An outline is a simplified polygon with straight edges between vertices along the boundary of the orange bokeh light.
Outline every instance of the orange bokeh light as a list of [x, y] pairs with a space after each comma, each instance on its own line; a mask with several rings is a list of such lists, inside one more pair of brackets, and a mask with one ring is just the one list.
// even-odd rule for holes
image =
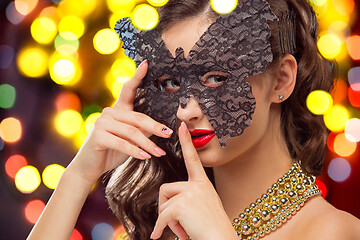
[[348, 89], [348, 97], [350, 102], [353, 107], [360, 107], [360, 83], [356, 83], [358, 84], [353, 84], [358, 86], [350, 86]]
[[356, 35], [352, 35], [354, 36], [349, 37], [346, 42], [347, 47], [348, 51], [348, 52], [350, 56], [353, 60], [360, 60], [360, 47], [359, 49], [360, 43], [360, 36]]
[[25, 16], [26, 15], [27, 15], [34, 10], [38, 3], [38, 0], [16, 0], [14, 1], [16, 10], [21, 14]]
[[75, 94], [71, 92], [61, 92], [56, 98], [55, 102], [56, 108], [58, 112], [64, 111], [70, 109], [80, 112], [81, 110], [81, 102], [78, 96]]
[[335, 86], [331, 93], [331, 95], [333, 99], [333, 103], [336, 104], [341, 104], [347, 99], [348, 83], [341, 79], [337, 79], [336, 82]]
[[13, 179], [14, 179], [17, 172], [23, 167], [27, 166], [28, 164], [24, 156], [20, 155], [14, 155], [10, 157], [9, 157], [5, 164], [5, 170], [9, 177], [10, 177]]
[[333, 153], [334, 151], [334, 141], [335, 137], [339, 134], [338, 133], [332, 132], [330, 132], [327, 139], [327, 145], [328, 149], [332, 151]]
[[11, 117], [4, 119], [0, 124], [0, 137], [6, 142], [10, 143], [14, 143], [18, 141], [21, 137], [22, 133], [22, 128], [21, 123], [18, 119]]
[[357, 143], [353, 142], [350, 142], [346, 137], [344, 133], [341, 133], [337, 135], [334, 140], [334, 149], [335, 153], [342, 157], [348, 157], [350, 156], [355, 152], [357, 147]]
[[80, 232], [76, 229], [74, 229], [70, 238], [70, 240], [83, 240], [83, 238]]
[[40, 200], [32, 200], [26, 205], [25, 210], [25, 216], [28, 221], [33, 224], [35, 224], [42, 212], [45, 207], [45, 204]]
[[350, 15], [354, 10], [355, 4], [354, 0], [332, 0], [333, 5], [336, 11], [340, 13], [341, 15], [346, 16]]

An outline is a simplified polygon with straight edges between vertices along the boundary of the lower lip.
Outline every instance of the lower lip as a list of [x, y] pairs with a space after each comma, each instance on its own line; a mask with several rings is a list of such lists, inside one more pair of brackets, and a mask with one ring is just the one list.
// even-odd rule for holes
[[192, 141], [195, 148], [199, 148], [204, 146], [216, 135], [215, 133], [211, 133], [211, 134], [204, 135], [200, 137], [196, 137], [192, 138]]

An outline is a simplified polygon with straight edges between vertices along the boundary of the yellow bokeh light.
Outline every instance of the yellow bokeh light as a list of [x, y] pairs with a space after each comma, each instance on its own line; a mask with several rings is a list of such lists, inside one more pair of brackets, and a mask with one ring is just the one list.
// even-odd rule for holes
[[[77, 52], [77, 51], [79, 47], [79, 41], [74, 33], [68, 32], [63, 32], [66, 34], [67, 38], [66, 40], [62, 35], [59, 34], [55, 39], [54, 43], [56, 51], [63, 55], [71, 55]], [[68, 40], [69, 38], [73, 39], [75, 40]]]
[[342, 43], [339, 37], [333, 34], [329, 33], [322, 35], [318, 41], [318, 47], [320, 52], [325, 58], [330, 59], [334, 59], [340, 52], [342, 47]]
[[57, 34], [57, 27], [55, 23], [52, 19], [45, 17], [41, 17], [36, 19], [35, 19], [30, 28], [32, 37], [39, 43], [43, 44], [47, 44], [52, 42]]
[[330, 94], [327, 92], [321, 90], [317, 90], [312, 92], [307, 96], [306, 103], [308, 108], [313, 114], [320, 115], [324, 114], [325, 112], [331, 108], [333, 104], [333, 100]]
[[82, 18], [83, 18], [94, 12], [94, 11], [97, 7], [98, 3], [100, 3], [100, 1], [94, 0], [64, 0], [60, 2], [58, 6], [58, 10], [60, 14], [65, 16], [68, 15], [76, 16]]
[[127, 57], [123, 57], [115, 61], [112, 66], [111, 69], [112, 74], [115, 79], [119, 78], [120, 77], [126, 77], [130, 79], [131, 78], [135, 75], [137, 67], [136, 68], [136, 63], [131, 59]]
[[76, 135], [74, 140], [75, 146], [78, 149], [80, 149], [88, 135], [88, 133], [87, 133], [84, 125], [83, 125]]
[[331, 109], [324, 114], [324, 120], [325, 124], [330, 131], [336, 132], [340, 132], [344, 130], [345, 128], [346, 123], [349, 119], [349, 114], [348, 110], [344, 107], [340, 105], [334, 105]]
[[335, 21], [330, 25], [329, 30], [330, 33], [334, 34], [340, 38], [343, 43], [350, 35], [351, 31], [349, 26], [346, 22], [342, 21]]
[[[76, 40], [72, 38], [74, 36], [78, 39], [84, 34], [85, 30], [85, 25], [83, 20], [78, 17], [74, 16], [67, 16], [63, 18], [62, 18], [59, 24], [59, 34], [64, 38], [68, 40]], [[68, 34], [68, 32], [72, 33], [74, 34]]]
[[135, 27], [136, 27], [141, 30], [150, 30], [156, 27], [159, 21], [159, 15], [156, 9], [150, 5], [146, 4], [141, 4], [136, 6], [132, 13], [132, 21]]
[[51, 189], [55, 189], [65, 169], [64, 167], [57, 164], [53, 164], [48, 166], [44, 169], [44, 170], [42, 174], [43, 183], [49, 188]]
[[98, 31], [95, 35], [93, 41], [94, 48], [100, 53], [103, 54], [111, 54], [115, 52], [119, 47], [120, 45], [120, 41], [119, 37], [116, 33], [116, 32], [108, 28]]
[[356, 150], [357, 146], [357, 143], [349, 141], [347, 139], [344, 133], [341, 133], [336, 136], [334, 140], [334, 150], [339, 156], [344, 157], [348, 157], [352, 155]]
[[35, 167], [29, 165], [20, 169], [15, 176], [15, 185], [18, 190], [23, 193], [28, 194], [33, 192], [37, 189], [41, 182], [41, 180], [39, 172]]
[[119, 11], [121, 12], [116, 12], [112, 14], [111, 15], [109, 19], [109, 25], [111, 29], [114, 29], [117, 22], [118, 21], [123, 18], [127, 17], [131, 17], [131, 12], [123, 11]]
[[60, 57], [58, 56], [54, 56], [52, 60], [50, 61], [49, 66], [49, 70], [51, 79], [55, 82], [60, 85], [66, 85], [71, 86], [77, 83], [79, 80], [81, 76], [81, 71], [80, 67], [77, 62], [70, 57], [66, 58], [65, 56]]
[[114, 80], [111, 90], [112, 94], [115, 99], [117, 99], [119, 96], [122, 89], [124, 83], [116, 80], [115, 82]]
[[129, 13], [132, 11], [136, 4], [136, 1], [134, 0], [120, 0], [122, 1], [116, 0], [106, 0], [107, 5], [110, 10], [111, 11], [115, 13], [120, 11], [129, 12]]
[[322, 6], [327, 3], [327, 0], [310, 0], [311, 3], [317, 6]]
[[44, 76], [47, 72], [48, 71], [47, 67], [48, 59], [49, 59], [48, 55], [45, 51], [40, 48], [35, 47], [31, 47], [29, 48], [25, 48], [20, 51], [17, 57], [17, 64], [18, 68], [23, 75], [27, 77], [37, 78], [40, 77]]
[[22, 128], [21, 123], [18, 119], [11, 117], [10, 117], [2, 120], [0, 124], [0, 136], [5, 142], [12, 143], [19, 141], [22, 135]]
[[148, 0], [146, 1], [152, 5], [152, 6], [159, 7], [163, 6], [167, 4], [169, 0]]
[[233, 11], [236, 7], [238, 3], [238, 1], [236, 0], [210, 0], [211, 6], [214, 11], [220, 14], [227, 14]]
[[38, 0], [15, 0], [14, 3], [15, 3], [15, 7], [18, 12], [23, 15], [27, 15], [34, 10], [34, 9], [38, 3]]
[[342, 15], [344, 16], [348, 16], [352, 14], [353, 10], [354, 10], [355, 4], [354, 0], [332, 0], [332, 2], [336, 11]]
[[91, 130], [96, 120], [100, 117], [101, 113], [97, 112], [95, 112], [88, 116], [88, 117], [85, 121], [85, 129], [88, 134]]
[[71, 136], [75, 134], [79, 131], [82, 126], [83, 121], [80, 113], [76, 111], [70, 109], [61, 112], [56, 115], [55, 120], [55, 127], [58, 132], [62, 135], [67, 137]]

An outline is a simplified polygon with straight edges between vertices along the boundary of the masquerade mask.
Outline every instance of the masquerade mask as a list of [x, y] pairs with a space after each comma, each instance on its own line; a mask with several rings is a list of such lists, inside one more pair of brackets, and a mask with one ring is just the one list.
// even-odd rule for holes
[[[186, 57], [182, 48], [177, 48], [175, 57], [170, 53], [157, 30], [145, 31], [140, 31], [133, 26], [129, 18], [122, 19], [116, 25], [115, 29], [124, 43], [125, 54], [139, 63], [143, 60], [147, 59], [149, 63], [149, 70], [139, 87], [145, 90], [145, 104], [143, 112], [158, 121], [176, 130], [177, 111], [180, 103], [182, 109], [186, 107], [190, 97], [193, 96], [210, 122], [217, 136], [222, 147], [225, 147], [227, 139], [241, 135], [245, 129], [251, 124], [255, 106], [255, 99], [252, 93], [250, 84], [245, 79], [250, 76], [262, 73], [266, 67], [273, 59], [270, 43], [268, 41], [271, 33], [267, 21], [278, 20], [272, 12], [268, 3], [264, 0], [246, 0], [240, 2], [235, 10], [229, 14], [219, 16], [216, 20], [199, 39]], [[174, 133], [170, 139], [163, 139], [175, 149], [179, 138]], [[177, 86], [176, 91], [166, 92], [163, 87], [169, 81]], [[210, 86], [205, 82], [216, 79], [222, 81]], [[206, 74], [211, 72], [219, 72], [216, 77]]]

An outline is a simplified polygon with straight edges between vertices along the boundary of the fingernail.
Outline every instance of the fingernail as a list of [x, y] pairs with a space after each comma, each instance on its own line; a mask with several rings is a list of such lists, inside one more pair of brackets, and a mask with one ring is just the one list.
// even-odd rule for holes
[[151, 158], [151, 155], [147, 154], [149, 153], [144, 152], [140, 152], [140, 154], [142, 157], [146, 159]]
[[184, 134], [187, 134], [189, 132], [187, 127], [185, 123], [183, 122], [182, 121], [181, 126], [182, 130]]
[[153, 240], [154, 239], [153, 234], [154, 236], [154, 232], [152, 232], [150, 236], [151, 237], [149, 238]]
[[171, 135], [173, 132], [174, 131], [166, 127], [165, 126], [162, 130], [163, 133], [167, 135]]
[[166, 155], [166, 152], [161, 149], [162, 148], [155, 147], [155, 151], [159, 154], [163, 156], [164, 155]]
[[146, 58], [144, 61], [142, 61], [138, 68], [140, 68], [143, 64], [147, 62]]

